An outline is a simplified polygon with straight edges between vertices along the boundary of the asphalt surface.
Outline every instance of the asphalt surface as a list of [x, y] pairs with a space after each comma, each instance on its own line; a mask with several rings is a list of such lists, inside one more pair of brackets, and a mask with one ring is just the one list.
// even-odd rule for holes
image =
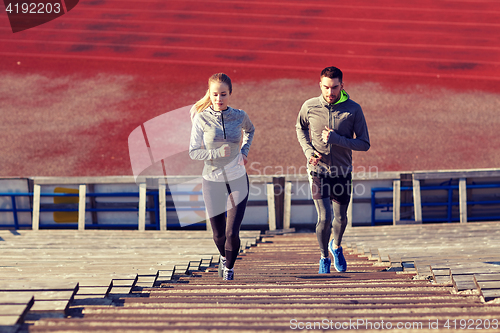
[[[499, 3], [492, 1], [426, 1], [417, 5], [386, 0], [376, 3], [364, 0], [345, 2], [318, 1], [311, 4], [297, 1], [276, 2], [174, 1], [82, 1], [69, 12], [51, 22], [13, 34], [5, 11], [0, 17], [0, 139], [1, 144], [0, 176], [77, 176], [132, 175], [128, 138], [133, 130], [159, 115], [193, 103], [205, 94], [207, 77], [216, 72], [225, 72], [233, 78], [234, 92], [230, 105], [248, 112], [257, 129], [249, 160], [248, 172], [252, 174], [295, 173], [306, 163], [293, 130], [296, 116], [305, 99], [319, 95], [318, 76], [323, 67], [334, 65], [344, 70], [345, 89], [363, 108], [369, 126], [372, 148], [366, 153], [354, 153], [354, 171], [372, 168], [383, 171], [490, 168], [500, 166], [500, 155], [496, 153], [500, 86]], [[186, 157], [178, 163], [192, 164]], [[187, 167], [187, 173], [198, 169]]]

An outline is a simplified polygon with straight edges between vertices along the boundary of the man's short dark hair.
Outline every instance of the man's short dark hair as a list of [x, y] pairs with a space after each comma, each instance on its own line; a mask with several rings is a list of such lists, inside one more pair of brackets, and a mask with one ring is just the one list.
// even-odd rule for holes
[[339, 82], [342, 82], [343, 76], [343, 74], [341, 70], [335, 67], [331, 66], [323, 69], [320, 76], [320, 80], [323, 77], [327, 77], [331, 79], [339, 78]]

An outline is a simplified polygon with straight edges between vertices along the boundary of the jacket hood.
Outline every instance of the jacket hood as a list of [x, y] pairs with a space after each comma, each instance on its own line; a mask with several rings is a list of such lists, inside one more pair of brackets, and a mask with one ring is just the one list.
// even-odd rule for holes
[[347, 101], [349, 98], [349, 96], [345, 90], [342, 90], [341, 93], [340, 99], [335, 103], [334, 104], [334, 105], [337, 104]]
[[[340, 95], [340, 99], [332, 105], [334, 105], [339, 104], [346, 101], [350, 98], [346, 91], [345, 90], [341, 90]], [[321, 94], [320, 99], [323, 105], [329, 105], [329, 104]]]

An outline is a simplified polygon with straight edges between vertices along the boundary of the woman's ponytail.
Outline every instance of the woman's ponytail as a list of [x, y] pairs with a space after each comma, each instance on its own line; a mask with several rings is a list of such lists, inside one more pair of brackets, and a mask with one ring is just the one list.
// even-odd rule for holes
[[191, 108], [191, 120], [193, 120], [196, 114], [197, 113], [201, 112], [207, 108], [211, 105], [210, 95], [210, 91], [208, 88], [205, 96], [195, 103], [193, 108]]

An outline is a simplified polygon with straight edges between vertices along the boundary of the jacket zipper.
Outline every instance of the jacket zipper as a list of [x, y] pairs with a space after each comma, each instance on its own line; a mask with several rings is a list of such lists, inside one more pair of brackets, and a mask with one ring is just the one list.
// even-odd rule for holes
[[221, 110], [222, 123], [223, 131], [223, 139], [226, 140], [226, 135], [224, 121], [223, 114]]
[[[328, 107], [329, 115], [329, 128], [332, 129], [332, 114], [331, 107], [332, 106]], [[330, 143], [329, 147], [330, 163], [330, 167], [333, 163], [332, 154], [331, 149], [332, 151], [332, 146]]]

